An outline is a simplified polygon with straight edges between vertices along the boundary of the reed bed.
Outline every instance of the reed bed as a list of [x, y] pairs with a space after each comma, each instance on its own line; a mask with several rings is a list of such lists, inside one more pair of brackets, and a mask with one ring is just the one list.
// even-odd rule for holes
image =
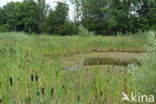
[[110, 51], [131, 50], [142, 50], [146, 41], [138, 36], [137, 37], [131, 36], [109, 36], [111, 37], [95, 36], [88, 37], [74, 36], [70, 37], [70, 36], [63, 37], [57, 36], [46, 36], [42, 35], [40, 36], [30, 35], [30, 36], [23, 33], [1, 33], [0, 36], [0, 103], [3, 104], [80, 104], [121, 104], [122, 93], [123, 91], [128, 92], [128, 79], [130, 75], [128, 74], [127, 70], [121, 70], [120, 67], [116, 67], [116, 69], [110, 66], [105, 67], [107, 68], [102, 69], [98, 66], [94, 67], [90, 69], [81, 69], [72, 71], [68, 70], [63, 70], [61, 62], [58, 58], [66, 56], [76, 53], [80, 53], [89, 51], [100, 50]]

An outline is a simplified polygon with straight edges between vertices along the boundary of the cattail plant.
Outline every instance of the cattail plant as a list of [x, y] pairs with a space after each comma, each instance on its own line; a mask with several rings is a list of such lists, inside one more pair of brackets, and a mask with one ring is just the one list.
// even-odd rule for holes
[[65, 86], [63, 84], [62, 88], [65, 89]]
[[18, 81], [21, 79], [17, 78]]
[[42, 95], [46, 94], [45, 93], [45, 89], [43, 87], [42, 89]]
[[36, 79], [36, 83], [38, 80], [38, 75], [36, 75], [35, 77]]
[[52, 97], [54, 92], [54, 88], [52, 88], [51, 91], [51, 97]]
[[13, 83], [13, 79], [14, 78], [10, 77], [10, 84], [12, 87]]
[[78, 101], [79, 103], [80, 101], [80, 96], [77, 97]]
[[2, 103], [2, 99], [0, 97], [0, 103]]
[[100, 92], [100, 96], [104, 95], [103, 94], [101, 90]]
[[31, 79], [32, 83], [34, 79], [33, 77], [33, 74], [31, 74]]

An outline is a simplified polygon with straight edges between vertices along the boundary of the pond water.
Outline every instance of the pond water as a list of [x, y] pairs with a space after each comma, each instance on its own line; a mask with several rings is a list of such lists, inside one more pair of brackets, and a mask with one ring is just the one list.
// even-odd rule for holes
[[128, 67], [132, 66], [133, 67], [135, 65], [140, 65], [140, 64], [138, 60], [138, 58], [144, 55], [144, 53], [137, 53], [121, 52], [88, 52], [90, 53], [85, 53], [70, 55], [72, 56], [65, 57], [60, 60], [62, 60], [62, 64], [64, 69], [72, 70], [76, 70], [79, 69], [93, 66], [97, 65], [99, 66], [110, 65], [117, 66]]

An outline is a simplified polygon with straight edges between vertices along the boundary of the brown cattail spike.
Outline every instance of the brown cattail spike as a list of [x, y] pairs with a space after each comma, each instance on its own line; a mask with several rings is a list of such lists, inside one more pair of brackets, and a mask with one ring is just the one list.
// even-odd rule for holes
[[38, 76], [36, 74], [36, 83], [38, 80]]
[[42, 89], [42, 95], [46, 94], [45, 93], [45, 89], [43, 87]]
[[78, 103], [80, 100], [80, 96], [78, 96]]
[[11, 87], [13, 83], [13, 80], [11, 76], [10, 78], [10, 83]]
[[31, 74], [31, 80], [33, 83], [33, 74]]
[[51, 97], [52, 97], [54, 92], [54, 88], [52, 88], [51, 91]]
[[107, 84], [109, 81], [110, 80], [107, 80]]
[[100, 96], [102, 96], [103, 95], [101, 90], [100, 92]]
[[2, 103], [2, 99], [0, 99], [0, 103]]

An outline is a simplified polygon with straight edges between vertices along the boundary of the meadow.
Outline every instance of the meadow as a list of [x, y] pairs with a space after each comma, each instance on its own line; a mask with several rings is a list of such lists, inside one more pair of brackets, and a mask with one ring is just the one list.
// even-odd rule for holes
[[[129, 94], [133, 91], [135, 92], [140, 91], [140, 86], [143, 87], [142, 93], [150, 94], [151, 93], [156, 94], [155, 89], [155, 63], [156, 56], [155, 49], [155, 37], [147, 38], [146, 35], [150, 35], [154, 36], [155, 32], [150, 32], [118, 36], [57, 36], [41, 35], [37, 36], [32, 34], [33, 35], [29, 35], [24, 33], [18, 33], [13, 32], [9, 33], [0, 33], [0, 104], [121, 104], [125, 104], [129, 102], [122, 102], [122, 92]], [[122, 66], [118, 63], [113, 65], [107, 65], [107, 59], [104, 63], [105, 65], [96, 64], [91, 66], [87, 66], [79, 67], [75, 70], [70, 70], [64, 68], [64, 64], [67, 60], [71, 60], [68, 64], [72, 64], [71, 62], [76, 62], [84, 57], [104, 55], [108, 52], [108, 56], [112, 57], [116, 56], [120, 54], [118, 59], [124, 55], [126, 59], [132, 56], [142, 56], [138, 59], [141, 65], [136, 65], [132, 68], [133, 67], [128, 67]], [[146, 89], [148, 84], [151, 84], [151, 88]], [[150, 72], [150, 76], [146, 74]], [[109, 54], [110, 51], [113, 54]], [[103, 59], [99, 59], [103, 61]]]

